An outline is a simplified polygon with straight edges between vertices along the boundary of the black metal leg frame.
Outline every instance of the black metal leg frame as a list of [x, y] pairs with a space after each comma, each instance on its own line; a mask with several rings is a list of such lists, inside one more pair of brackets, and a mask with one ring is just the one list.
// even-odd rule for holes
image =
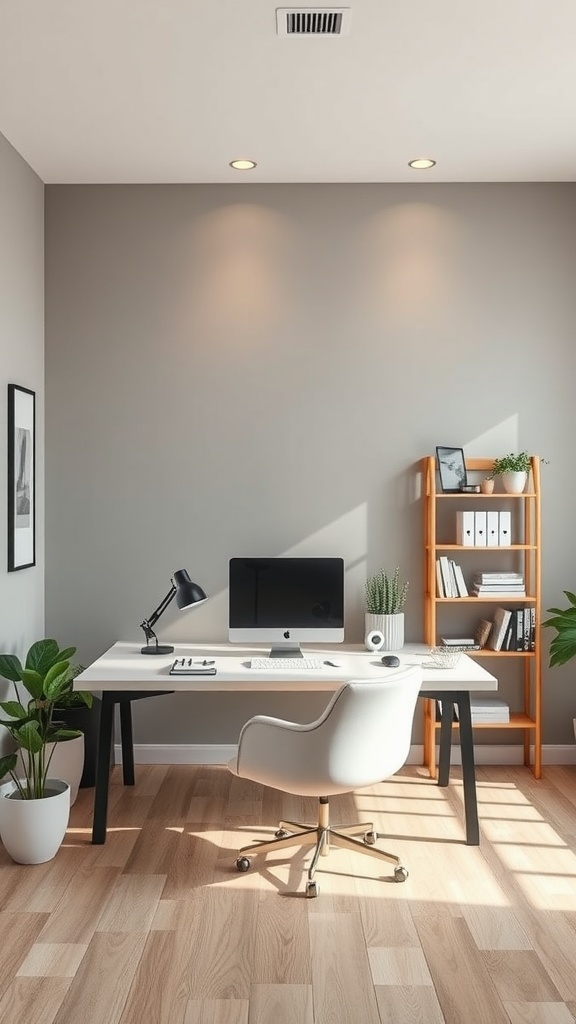
[[106, 836], [110, 764], [114, 717], [114, 708], [117, 703], [120, 708], [120, 717], [124, 785], [134, 785], [135, 781], [131, 705], [133, 700], [162, 695], [174, 691], [104, 691], [102, 694], [94, 802], [92, 844], [105, 844]]
[[[110, 761], [115, 705], [119, 703], [124, 785], [134, 785], [135, 778], [132, 730], [131, 701], [161, 695], [174, 691], [104, 691], [102, 695], [94, 804], [92, 844], [105, 844], [106, 836]], [[445, 788], [449, 783], [452, 728], [454, 718], [454, 708], [458, 707], [467, 845], [479, 845], [479, 831], [472, 727], [471, 723], [470, 696], [468, 691], [436, 691], [430, 692], [421, 691], [420, 696], [440, 701], [442, 708], [441, 719], [438, 785]]]
[[438, 772], [438, 785], [445, 788], [449, 784], [452, 729], [454, 718], [454, 708], [458, 708], [458, 718], [460, 738], [464, 800], [467, 845], [478, 846], [480, 841], [477, 802], [473, 738], [471, 716], [470, 695], [469, 691], [437, 691], [425, 693], [421, 691], [420, 696], [430, 698], [441, 702], [440, 750]]

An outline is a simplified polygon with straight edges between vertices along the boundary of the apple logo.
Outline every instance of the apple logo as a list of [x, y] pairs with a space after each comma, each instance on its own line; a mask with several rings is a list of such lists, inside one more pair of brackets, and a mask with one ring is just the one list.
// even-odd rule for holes
[[285, 639], [289, 639], [290, 637], [290, 631], [288, 630], [286, 630], [283, 635]]

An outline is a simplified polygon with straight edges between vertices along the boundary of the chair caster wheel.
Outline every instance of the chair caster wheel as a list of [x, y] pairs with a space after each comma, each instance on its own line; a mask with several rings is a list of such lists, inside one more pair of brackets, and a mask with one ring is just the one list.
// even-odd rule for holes
[[236, 861], [236, 866], [238, 871], [243, 872], [248, 871], [251, 865], [251, 862], [249, 858], [245, 856], [240, 856]]
[[365, 834], [363, 838], [365, 844], [371, 846], [375, 844], [378, 837], [378, 834], [374, 831], [370, 831]]
[[306, 884], [306, 898], [315, 898], [319, 895], [320, 891], [319, 885], [314, 881], [308, 881]]
[[394, 878], [396, 882], [405, 882], [409, 875], [407, 869], [402, 866], [397, 866], [394, 871]]
[[275, 838], [280, 839], [287, 838], [290, 834], [287, 830], [280, 828], [275, 832]]

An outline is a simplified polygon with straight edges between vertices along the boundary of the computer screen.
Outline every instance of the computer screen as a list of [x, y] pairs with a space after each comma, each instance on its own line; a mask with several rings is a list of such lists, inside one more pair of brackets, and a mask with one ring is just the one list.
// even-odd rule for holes
[[344, 560], [337, 557], [297, 557], [247, 558], [233, 557], [229, 563], [229, 640], [234, 643], [271, 643], [270, 656], [301, 655], [300, 642], [335, 643], [344, 641]]

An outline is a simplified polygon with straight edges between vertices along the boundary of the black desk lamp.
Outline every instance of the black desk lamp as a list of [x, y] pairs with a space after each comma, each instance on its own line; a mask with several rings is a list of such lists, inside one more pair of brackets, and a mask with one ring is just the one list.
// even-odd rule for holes
[[[175, 647], [167, 645], [159, 645], [158, 640], [153, 628], [174, 597], [175, 595], [179, 609], [183, 610], [195, 604], [200, 604], [207, 600], [207, 596], [201, 587], [190, 579], [188, 572], [184, 568], [174, 572], [171, 589], [151, 615], [140, 624], [145, 633], [147, 645], [141, 649], [141, 654], [152, 655], [171, 654]], [[150, 645], [150, 640], [154, 640], [154, 646]]]

